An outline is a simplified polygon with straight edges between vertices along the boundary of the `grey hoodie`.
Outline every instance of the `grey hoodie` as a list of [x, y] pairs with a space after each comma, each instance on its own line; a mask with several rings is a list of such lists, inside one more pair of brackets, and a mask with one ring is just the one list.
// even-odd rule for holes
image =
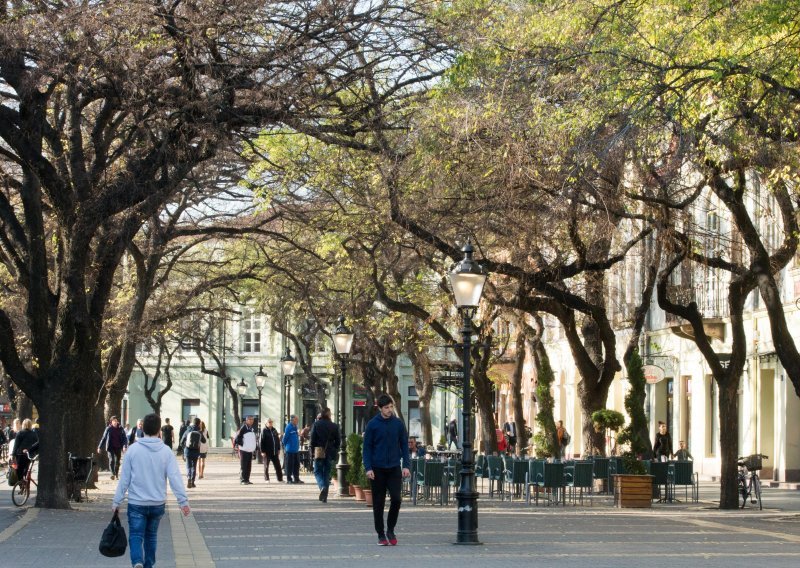
[[127, 490], [129, 503], [142, 506], [155, 506], [166, 503], [166, 480], [168, 479], [172, 491], [181, 507], [188, 505], [188, 500], [183, 481], [175, 456], [159, 437], [144, 437], [138, 439], [136, 444], [132, 445], [125, 454], [113, 503], [114, 508], [119, 508]]

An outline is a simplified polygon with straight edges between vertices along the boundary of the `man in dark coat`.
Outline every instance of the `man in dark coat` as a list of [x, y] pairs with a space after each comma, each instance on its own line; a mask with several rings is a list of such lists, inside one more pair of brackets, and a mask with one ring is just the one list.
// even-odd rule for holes
[[[320, 491], [319, 500], [326, 503], [329, 489], [331, 465], [337, 454], [341, 443], [341, 438], [339, 427], [331, 421], [331, 410], [324, 407], [318, 419], [314, 424], [310, 433], [310, 452], [314, 459], [314, 474]], [[321, 457], [317, 457], [318, 454], [325, 454]], [[319, 452], [314, 450], [320, 448]]]
[[238, 431], [234, 442], [235, 448], [239, 451], [241, 472], [241, 484], [248, 485], [253, 483], [249, 480], [251, 472], [253, 455], [256, 450], [256, 434], [254, 426], [254, 416], [251, 415], [246, 418], [245, 422]]
[[111, 470], [111, 480], [117, 479], [121, 457], [128, 446], [128, 439], [125, 432], [116, 416], [112, 416], [109, 424], [106, 428], [98, 445], [97, 452], [106, 451], [108, 455], [109, 462], [109, 466]]
[[283, 482], [283, 475], [279, 459], [280, 449], [280, 434], [274, 426], [272, 418], [268, 418], [266, 425], [261, 432], [260, 441], [260, 450], [264, 459], [264, 477], [266, 482], [270, 483], [269, 472], [268, 470], [270, 462], [273, 464], [278, 481]]

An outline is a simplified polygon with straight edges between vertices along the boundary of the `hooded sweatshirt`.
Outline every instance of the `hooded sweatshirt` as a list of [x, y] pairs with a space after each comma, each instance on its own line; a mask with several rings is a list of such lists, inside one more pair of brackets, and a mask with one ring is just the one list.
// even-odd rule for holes
[[144, 506], [156, 506], [166, 503], [166, 480], [168, 479], [172, 491], [181, 507], [188, 505], [188, 500], [183, 481], [175, 456], [159, 437], [145, 437], [137, 440], [128, 450], [123, 461], [116, 492], [113, 501], [114, 508], [118, 508], [122, 502], [127, 490], [129, 504]]
[[399, 467], [402, 461], [402, 467], [410, 468], [410, 456], [408, 448], [408, 436], [403, 422], [397, 417], [393, 415], [386, 419], [379, 413], [368, 423], [365, 432], [362, 453], [362, 458], [365, 470], [370, 472], [374, 467], [381, 468], [390, 468]]

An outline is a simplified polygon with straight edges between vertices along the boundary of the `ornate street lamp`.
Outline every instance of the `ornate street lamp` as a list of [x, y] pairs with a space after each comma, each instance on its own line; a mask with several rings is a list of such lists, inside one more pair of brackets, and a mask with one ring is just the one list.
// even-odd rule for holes
[[295, 371], [296, 363], [296, 359], [291, 355], [289, 346], [287, 344], [286, 349], [286, 354], [280, 359], [282, 372], [284, 381], [285, 399], [285, 410], [284, 425], [288, 424], [290, 412], [291, 381]]
[[339, 324], [333, 333], [333, 340], [336, 351], [339, 357], [341, 371], [339, 405], [340, 429], [342, 441], [340, 445], [339, 458], [337, 466], [337, 475], [339, 494], [340, 497], [350, 496], [346, 478], [346, 474], [350, 466], [347, 461], [346, 450], [346, 410], [345, 401], [346, 391], [345, 384], [347, 359], [351, 350], [354, 336], [353, 332], [345, 325], [345, 319], [343, 315], [338, 318]]
[[479, 305], [487, 275], [485, 270], [472, 258], [474, 250], [469, 240], [462, 250], [464, 257], [448, 274], [453, 291], [457, 308], [461, 312], [463, 321], [462, 334], [463, 371], [462, 384], [462, 448], [460, 485], [456, 495], [458, 507], [458, 528], [456, 544], [473, 545], [481, 544], [478, 539], [478, 493], [476, 489], [474, 461], [472, 450], [471, 417], [471, 348], [472, 320]]
[[242, 396], [246, 393], [247, 389], [247, 385], [244, 380], [243, 377], [238, 384], [236, 386], [239, 395]]
[[[262, 403], [262, 392], [266, 382], [267, 376], [263, 371], [263, 365], [260, 365], [259, 370], [254, 375], [254, 379], [258, 393], [258, 413], [257, 426], [259, 433], [261, 429]], [[263, 463], [263, 459], [260, 451], [256, 452], [257, 458], [257, 463]]]

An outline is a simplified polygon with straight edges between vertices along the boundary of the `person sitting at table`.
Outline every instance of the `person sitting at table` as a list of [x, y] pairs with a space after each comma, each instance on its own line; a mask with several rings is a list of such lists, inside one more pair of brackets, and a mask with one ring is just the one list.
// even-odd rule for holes
[[421, 458], [425, 457], [426, 451], [425, 447], [422, 445], [420, 445], [414, 436], [409, 436], [408, 442], [409, 452], [412, 458]]
[[675, 454], [675, 459], [678, 461], [693, 461], [693, 457], [687, 448], [684, 441], [679, 441], [679, 450]]

